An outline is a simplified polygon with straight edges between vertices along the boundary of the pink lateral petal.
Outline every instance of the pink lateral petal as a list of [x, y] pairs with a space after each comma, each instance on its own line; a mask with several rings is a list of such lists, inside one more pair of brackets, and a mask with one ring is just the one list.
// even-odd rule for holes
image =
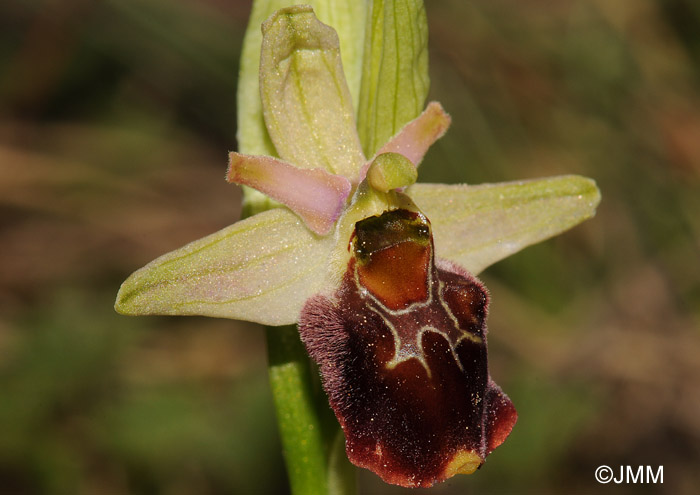
[[419, 165], [430, 146], [443, 136], [451, 123], [451, 119], [439, 102], [431, 102], [419, 116], [407, 124], [378, 151], [376, 155], [388, 152], [401, 153], [417, 166]]
[[351, 189], [351, 184], [346, 178], [332, 174], [321, 169], [301, 169], [281, 160], [266, 156], [244, 155], [232, 151], [226, 178], [228, 182], [250, 186], [283, 204], [299, 215], [311, 230], [321, 235], [328, 234], [341, 212]]

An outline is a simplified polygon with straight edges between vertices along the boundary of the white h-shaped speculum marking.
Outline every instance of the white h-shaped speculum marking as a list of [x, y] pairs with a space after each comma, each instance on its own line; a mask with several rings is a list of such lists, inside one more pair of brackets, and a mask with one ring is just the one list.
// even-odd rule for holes
[[456, 348], [462, 340], [468, 339], [476, 343], [482, 343], [483, 339], [460, 327], [458, 320], [442, 297], [444, 283], [438, 279], [437, 297], [443, 310], [455, 329], [460, 332], [460, 336], [453, 342], [448, 333], [433, 324], [422, 325], [415, 334], [413, 342], [404, 342], [394, 324], [388, 319], [386, 314], [399, 317], [412, 313], [416, 313], [422, 309], [431, 307], [434, 301], [433, 288], [433, 283], [435, 267], [433, 261], [433, 253], [431, 249], [427, 283], [428, 287], [428, 295], [426, 300], [415, 302], [403, 309], [393, 310], [387, 307], [365, 287], [360, 283], [357, 265], [354, 269], [354, 281], [360, 295], [363, 299], [369, 299], [367, 308], [379, 316], [393, 334], [395, 348], [394, 357], [386, 364], [386, 368], [393, 369], [399, 364], [412, 358], [417, 359], [424, 367], [429, 377], [431, 377], [431, 371], [426, 361], [422, 345], [422, 334], [427, 331], [433, 331], [443, 336], [447, 341], [455, 361], [462, 372], [465, 371], [456, 352]]

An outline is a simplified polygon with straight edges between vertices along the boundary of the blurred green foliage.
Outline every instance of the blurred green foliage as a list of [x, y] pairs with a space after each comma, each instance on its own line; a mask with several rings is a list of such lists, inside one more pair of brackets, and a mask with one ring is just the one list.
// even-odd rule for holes
[[[3, 432], [0, 441], [0, 493], [230, 493], [285, 493], [285, 476], [269, 476], [269, 471], [283, 472], [271, 401], [267, 388], [263, 359], [224, 374], [215, 368], [228, 366], [221, 357], [236, 359], [236, 355], [216, 357], [208, 348], [217, 340], [229, 343], [235, 354], [238, 339], [244, 349], [249, 338], [235, 339], [237, 333], [228, 328], [206, 329], [199, 345], [190, 339], [188, 348], [178, 352], [171, 346], [180, 347], [176, 330], [165, 318], [159, 325], [176, 335], [158, 336], [156, 326], [116, 317], [102, 309], [110, 306], [111, 293], [92, 298], [72, 289], [16, 321], [17, 340], [8, 348], [0, 379], [0, 422]], [[185, 363], [175, 364], [157, 361], [179, 359]]]
[[[235, 93], [238, 55], [250, 5], [244, 0], [13, 0], [0, 4], [0, 396], [0, 494], [178, 494], [286, 493], [286, 481], [267, 383], [262, 333], [252, 324], [194, 318], [125, 318], [111, 311], [116, 288], [129, 273], [160, 254], [228, 225], [238, 217], [240, 193], [223, 181], [227, 151], [235, 149]], [[604, 197], [597, 217], [563, 236], [527, 250], [488, 269], [482, 276], [491, 291], [490, 334], [492, 375], [514, 401], [521, 417], [512, 435], [476, 475], [456, 478], [431, 490], [435, 493], [590, 493], [602, 490], [592, 477], [597, 465], [664, 465], [664, 485], [606, 485], [609, 493], [695, 493], [700, 482], [700, 247], [700, 6], [692, 0], [443, 1], [426, 1], [430, 28], [431, 98], [440, 100], [453, 117], [453, 126], [420, 167], [420, 181], [480, 183], [577, 172], [597, 179]], [[365, 472], [359, 474], [362, 493], [406, 493]]]

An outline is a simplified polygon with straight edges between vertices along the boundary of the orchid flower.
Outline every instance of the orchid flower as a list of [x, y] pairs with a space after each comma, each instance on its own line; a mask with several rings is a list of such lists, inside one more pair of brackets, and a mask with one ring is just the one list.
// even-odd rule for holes
[[[345, 436], [347, 457], [356, 465], [372, 470], [387, 482], [405, 486], [429, 486], [460, 473], [473, 473], [510, 433], [517, 417], [513, 404], [489, 376], [486, 345], [487, 290], [474, 276], [489, 265], [529, 245], [555, 235], [592, 216], [600, 197], [593, 180], [575, 176], [476, 186], [416, 183], [418, 168], [429, 147], [446, 132], [451, 120], [440, 104], [432, 101], [421, 114], [382, 125], [381, 101], [368, 104], [367, 92], [378, 91], [376, 84], [358, 94], [365, 105], [359, 111], [352, 105], [358, 83], [346, 83], [337, 31], [319, 21], [309, 5], [280, 9], [263, 22], [259, 64], [259, 106], [274, 153], [258, 153], [264, 146], [247, 146], [253, 153], [231, 153], [226, 180], [258, 190], [271, 207], [157, 259], [128, 277], [117, 296], [116, 310], [125, 314], [203, 315], [254, 321], [268, 326], [298, 324], [299, 334], [311, 358], [319, 365], [323, 386]], [[350, 80], [371, 80], [378, 55], [369, 32], [362, 75]], [[408, 103], [425, 100], [424, 88]], [[358, 132], [357, 113], [361, 116], [363, 139]]]

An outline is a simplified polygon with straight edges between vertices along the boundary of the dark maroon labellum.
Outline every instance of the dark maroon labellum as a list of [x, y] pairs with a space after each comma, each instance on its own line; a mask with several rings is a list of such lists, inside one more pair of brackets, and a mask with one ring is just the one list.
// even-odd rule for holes
[[430, 486], [459, 473], [471, 473], [481, 465], [488, 454], [505, 440], [518, 417], [510, 400], [490, 378], [488, 374], [485, 323], [488, 301], [486, 290], [473, 276], [454, 264], [434, 260], [430, 223], [421, 213], [398, 209], [356, 223], [352, 244], [352, 256], [340, 287], [334, 295], [316, 295], [305, 304], [299, 324], [302, 339], [313, 359], [319, 364], [325, 390], [345, 434], [348, 458], [355, 464], [372, 470], [387, 482], [409, 487]]

